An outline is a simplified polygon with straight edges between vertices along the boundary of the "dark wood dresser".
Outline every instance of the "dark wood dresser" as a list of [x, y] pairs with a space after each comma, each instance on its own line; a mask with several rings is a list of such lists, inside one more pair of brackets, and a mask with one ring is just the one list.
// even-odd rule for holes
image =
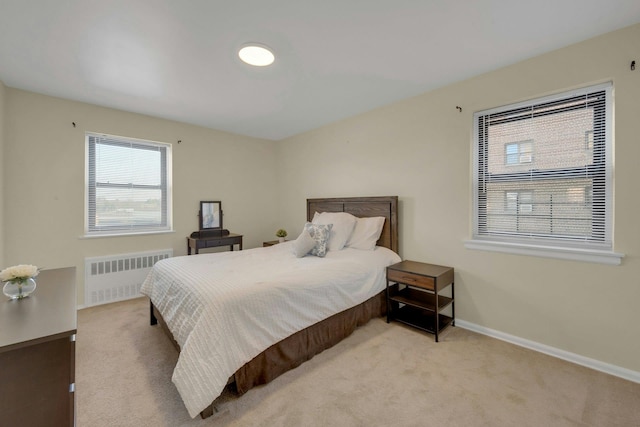
[[75, 337], [77, 325], [76, 302], [75, 267], [44, 270], [36, 277], [37, 289], [33, 294], [22, 300], [11, 301], [0, 293], [0, 397], [0, 426], [73, 426], [75, 422], [74, 392], [75, 388]]

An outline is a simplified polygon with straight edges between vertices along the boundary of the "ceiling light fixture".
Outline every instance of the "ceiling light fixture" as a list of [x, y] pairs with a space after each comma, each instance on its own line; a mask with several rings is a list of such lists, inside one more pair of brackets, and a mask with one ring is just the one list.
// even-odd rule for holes
[[272, 51], [266, 46], [254, 43], [252, 43], [244, 46], [239, 50], [238, 54], [241, 60], [246, 63], [250, 65], [257, 66], [261, 67], [270, 65], [275, 61], [275, 57]]

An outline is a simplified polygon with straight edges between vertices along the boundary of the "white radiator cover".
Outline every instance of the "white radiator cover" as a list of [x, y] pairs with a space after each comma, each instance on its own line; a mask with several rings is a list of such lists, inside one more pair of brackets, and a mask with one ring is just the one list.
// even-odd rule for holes
[[85, 258], [85, 303], [86, 307], [135, 298], [140, 296], [140, 288], [152, 266], [160, 260], [171, 257], [173, 253], [173, 249], [165, 249], [156, 251], [121, 254], [108, 256]]

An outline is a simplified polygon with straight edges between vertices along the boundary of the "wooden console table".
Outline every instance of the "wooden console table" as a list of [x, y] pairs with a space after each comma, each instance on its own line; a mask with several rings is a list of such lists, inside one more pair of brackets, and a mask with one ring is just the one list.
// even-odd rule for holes
[[194, 254], [199, 254], [199, 250], [205, 248], [229, 246], [231, 251], [233, 251], [236, 244], [239, 246], [239, 250], [242, 250], [242, 244], [243, 237], [242, 235], [230, 233], [229, 235], [218, 237], [209, 237], [199, 238], [187, 237], [188, 255], [192, 255], [192, 249], [194, 250]]
[[11, 301], [0, 293], [0, 397], [0, 426], [74, 426], [75, 356], [75, 340], [77, 327], [76, 304], [76, 267], [44, 270], [36, 277], [37, 289], [27, 298]]

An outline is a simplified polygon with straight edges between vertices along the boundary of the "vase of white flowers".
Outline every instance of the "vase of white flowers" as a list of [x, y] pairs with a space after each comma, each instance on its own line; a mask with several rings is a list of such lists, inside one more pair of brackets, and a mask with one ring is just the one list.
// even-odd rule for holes
[[21, 299], [25, 298], [35, 291], [36, 287], [36, 281], [33, 279], [38, 275], [39, 271], [38, 267], [31, 265], [18, 265], [4, 269], [0, 273], [0, 281], [5, 282], [3, 289], [3, 293], [12, 300]]

